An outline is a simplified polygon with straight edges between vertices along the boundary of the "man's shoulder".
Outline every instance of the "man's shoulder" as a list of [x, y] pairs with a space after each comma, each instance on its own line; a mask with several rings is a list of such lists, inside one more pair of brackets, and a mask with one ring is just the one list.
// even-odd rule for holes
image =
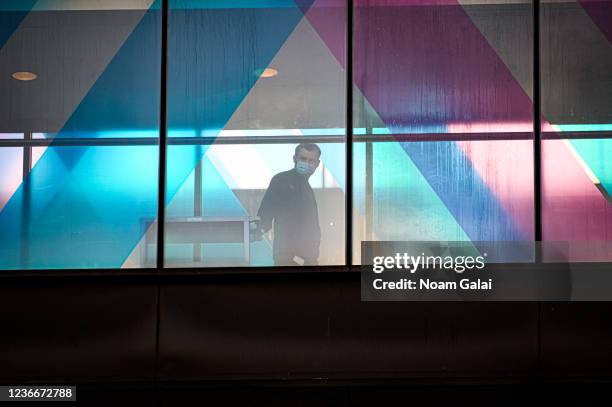
[[292, 168], [291, 170], [284, 171], [276, 174], [272, 178], [271, 182], [281, 182], [286, 181], [295, 177], [295, 172]]

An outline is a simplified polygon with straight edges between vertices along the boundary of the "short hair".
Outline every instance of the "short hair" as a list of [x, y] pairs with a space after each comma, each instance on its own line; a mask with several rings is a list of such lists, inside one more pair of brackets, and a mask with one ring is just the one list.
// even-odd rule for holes
[[294, 155], [297, 156], [298, 154], [300, 149], [304, 149], [308, 151], [316, 151], [318, 152], [318, 156], [320, 159], [321, 155], [321, 150], [316, 144], [312, 143], [300, 143], [295, 149]]

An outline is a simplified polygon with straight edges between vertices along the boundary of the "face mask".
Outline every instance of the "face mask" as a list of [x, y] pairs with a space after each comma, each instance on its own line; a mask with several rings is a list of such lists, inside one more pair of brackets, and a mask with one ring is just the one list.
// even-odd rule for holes
[[313, 174], [316, 168], [315, 166], [312, 166], [306, 162], [301, 161], [297, 161], [296, 164], [295, 168], [298, 173], [302, 175], [306, 175], [309, 176]]

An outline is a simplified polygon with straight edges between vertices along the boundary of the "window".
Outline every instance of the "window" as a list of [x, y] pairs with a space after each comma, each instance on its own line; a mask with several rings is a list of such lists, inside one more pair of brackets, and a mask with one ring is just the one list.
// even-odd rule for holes
[[355, 125], [354, 190], [356, 207], [354, 214], [354, 263], [358, 261], [361, 240], [404, 241], [510, 241], [534, 239], [532, 73], [532, 5], [527, 2], [496, 2], [482, 1], [465, 4], [424, 2], [357, 0], [355, 4], [354, 37]]
[[[407, 241], [530, 242], [543, 239], [551, 248], [561, 241], [564, 257], [574, 261], [612, 261], [612, 170], [610, 166], [612, 123], [612, 0], [561, 1], [483, 0], [458, 2], [398, 0], [124, 0], [53, 0], [0, 4], [0, 194], [0, 269], [180, 268], [336, 265], [359, 264], [361, 241]], [[511, 261], [533, 261], [533, 257], [507, 258]], [[545, 251], [544, 260], [557, 260]]]
[[[170, 5], [168, 79], [168, 161], [165, 265], [169, 267], [212, 266], [284, 266], [306, 264], [336, 265], [345, 263], [345, 122], [346, 78], [343, 64], [346, 16], [344, 2], [242, 1], [187, 1], [171, 0]], [[308, 180], [309, 188], [293, 170], [295, 149], [301, 143], [316, 144], [320, 150], [320, 163]], [[251, 227], [258, 234], [260, 226], [267, 230], [260, 239], [250, 243]], [[270, 187], [272, 177], [280, 173], [274, 184]], [[267, 222], [273, 216], [273, 226]], [[262, 202], [268, 189], [266, 203]]]
[[0, 147], [0, 210], [3, 208], [9, 199], [18, 188], [22, 181], [23, 155], [23, 147]]
[[572, 261], [612, 261], [612, 219], [612, 168], [610, 164], [612, 124], [612, 74], [612, 1], [593, 1], [571, 2], [551, 1], [542, 3], [542, 19], [541, 28], [542, 54], [542, 217], [543, 237], [545, 241], [569, 243], [565, 257]]
[[1, 139], [2, 196], [0, 218], [0, 269], [118, 268], [144, 266], [131, 255], [142, 236], [143, 220], [157, 214], [157, 170], [159, 119], [159, 73], [161, 25], [159, 6], [151, 1], [123, 1], [120, 8], [115, 1], [59, 1], [21, 2], [17, 8], [0, 6], [3, 22], [0, 38], [0, 95], [0, 133], [23, 133], [19, 141]]

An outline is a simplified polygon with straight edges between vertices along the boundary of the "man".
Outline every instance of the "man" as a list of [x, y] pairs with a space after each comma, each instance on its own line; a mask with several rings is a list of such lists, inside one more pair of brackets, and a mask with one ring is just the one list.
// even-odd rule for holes
[[293, 158], [295, 168], [277, 174], [273, 177], [261, 203], [258, 213], [260, 220], [257, 233], [259, 237], [274, 225], [273, 254], [275, 265], [280, 266], [317, 264], [319, 254], [320, 232], [317, 205], [313, 191], [308, 182], [309, 177], [313, 174], [320, 162], [321, 150], [316, 144], [304, 143], [297, 146]]

